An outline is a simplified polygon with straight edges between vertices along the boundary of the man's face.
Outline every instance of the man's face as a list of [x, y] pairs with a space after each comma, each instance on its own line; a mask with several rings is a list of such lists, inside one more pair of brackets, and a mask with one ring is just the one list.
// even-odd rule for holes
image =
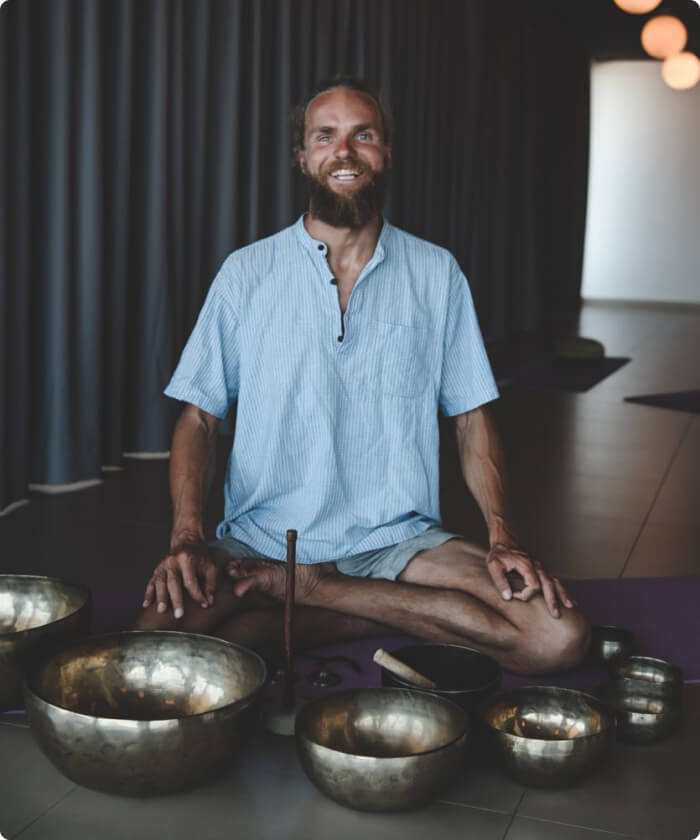
[[391, 162], [391, 147], [384, 142], [381, 115], [372, 98], [360, 92], [338, 87], [324, 92], [313, 99], [306, 111], [304, 147], [299, 156], [299, 162], [308, 184], [312, 216], [335, 227], [360, 228], [381, 213], [388, 185], [388, 172]]

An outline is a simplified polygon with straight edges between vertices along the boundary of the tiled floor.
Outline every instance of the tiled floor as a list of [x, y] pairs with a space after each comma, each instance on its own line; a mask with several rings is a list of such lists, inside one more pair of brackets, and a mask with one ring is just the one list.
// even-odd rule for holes
[[[502, 777], [481, 747], [463, 772], [431, 807], [406, 815], [372, 815], [349, 811], [324, 798], [302, 774], [291, 741], [259, 733], [225, 776], [192, 792], [166, 798], [131, 800], [99, 794], [75, 786], [54, 769], [37, 749], [22, 716], [0, 716], [0, 834], [24, 840], [91, 838], [247, 838], [423, 838], [430, 836], [508, 840], [591, 840], [620, 837], [690, 840], [700, 832], [700, 769], [700, 686], [686, 686], [684, 729], [663, 743], [646, 747], [618, 745], [610, 762], [595, 776], [566, 791], [525, 789]], [[604, 341], [608, 355], [629, 355], [633, 361], [585, 394], [509, 390], [494, 407], [511, 463], [513, 504], [525, 543], [559, 574], [578, 578], [700, 575], [700, 417], [623, 402], [623, 396], [698, 388], [700, 348], [700, 309], [638, 308], [589, 303], [582, 313], [580, 334]], [[0, 520], [0, 571], [48, 573], [82, 581], [97, 590], [138, 591], [168, 540], [167, 463], [130, 461], [122, 473], [108, 473], [102, 486], [65, 496], [39, 497]], [[446, 526], [474, 535], [482, 532], [475, 507], [460, 486], [450, 437], [443, 444], [443, 510]], [[214, 501], [207, 517], [215, 523], [221, 504]]]

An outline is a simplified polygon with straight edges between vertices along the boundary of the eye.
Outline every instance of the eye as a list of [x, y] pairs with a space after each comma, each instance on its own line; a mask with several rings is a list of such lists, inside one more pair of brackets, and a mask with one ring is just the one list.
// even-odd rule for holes
[[368, 131], [361, 131], [363, 132], [359, 132], [357, 136], [359, 141], [370, 141], [372, 138], [372, 133]]
[[327, 143], [331, 141], [332, 137], [329, 135], [319, 135], [316, 139], [317, 142], [322, 143]]

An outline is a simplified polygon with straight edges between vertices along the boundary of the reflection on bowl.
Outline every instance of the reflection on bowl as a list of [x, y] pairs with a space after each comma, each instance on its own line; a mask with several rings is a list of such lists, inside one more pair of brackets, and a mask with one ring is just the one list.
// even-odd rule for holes
[[534, 686], [520, 688], [501, 693], [482, 704], [481, 715], [490, 732], [500, 766], [521, 784], [555, 787], [571, 784], [593, 771], [603, 759], [614, 740], [614, 723], [612, 715], [601, 701], [594, 697], [578, 691], [546, 686]]
[[298, 756], [307, 775], [322, 792], [339, 803], [359, 810], [378, 811], [394, 811], [414, 808], [432, 799], [463, 764], [468, 731], [467, 713], [455, 704], [430, 694], [400, 689], [356, 689], [314, 700], [301, 710], [296, 719], [296, 737]]
[[257, 653], [216, 638], [178, 632], [134, 631], [93, 637], [71, 645], [34, 665], [28, 674], [25, 698], [32, 732], [43, 751], [63, 773], [78, 784], [112, 793], [136, 795], [161, 794], [189, 787], [221, 770], [232, 757], [245, 725], [242, 715], [259, 695], [266, 678], [266, 666]]
[[592, 630], [590, 653], [600, 661], [607, 663], [613, 663], [634, 653], [636, 647], [635, 638], [631, 631], [615, 626], [594, 626]]
[[619, 693], [609, 690], [604, 693], [603, 697], [615, 714], [618, 738], [629, 743], [649, 743], [663, 739], [674, 732], [681, 720], [681, 706], [676, 698], [644, 695], [636, 692], [628, 693]]
[[0, 712], [23, 707], [23, 682], [25, 673], [38, 649], [51, 642], [59, 643], [88, 632], [90, 623], [91, 594], [86, 587], [69, 583], [56, 578], [39, 576], [6, 574], [0, 576]]

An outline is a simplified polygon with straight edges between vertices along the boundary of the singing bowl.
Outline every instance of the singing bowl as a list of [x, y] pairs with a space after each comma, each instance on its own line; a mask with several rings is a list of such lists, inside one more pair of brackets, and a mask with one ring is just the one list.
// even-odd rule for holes
[[590, 652], [595, 658], [605, 663], [613, 663], [621, 659], [628, 657], [634, 653], [636, 646], [634, 634], [630, 631], [620, 627], [612, 626], [597, 626], [592, 628]]
[[612, 686], [603, 693], [603, 699], [611, 709], [615, 716], [618, 739], [630, 743], [650, 743], [663, 739], [674, 732], [681, 720], [681, 705], [678, 698], [640, 693], [636, 690], [630, 691], [617, 691]]
[[603, 702], [597, 698], [575, 690], [546, 686], [530, 686], [503, 692], [483, 704], [480, 710], [482, 718], [488, 728], [497, 759], [503, 770], [522, 784], [546, 787], [562, 787], [574, 783], [593, 771], [604, 758], [615, 738], [615, 728], [613, 715]]
[[454, 702], [468, 711], [473, 710], [485, 698], [493, 694], [500, 688], [502, 674], [500, 666], [491, 658], [473, 649], [455, 644], [426, 643], [406, 646], [392, 651], [392, 655], [437, 684], [437, 689], [424, 689], [382, 668], [381, 679], [383, 685], [426, 691]]
[[140, 796], [169, 793], [191, 787], [223, 770], [239, 748], [250, 711], [266, 680], [266, 665], [256, 653], [233, 643], [202, 635], [165, 631], [131, 631], [92, 637], [72, 645], [36, 664], [27, 675], [25, 698], [31, 729], [41, 749], [61, 772], [78, 784], [109, 793]]
[[645, 683], [655, 687], [667, 694], [680, 694], [683, 682], [683, 670], [678, 666], [661, 659], [643, 656], [631, 656], [619, 662], [614, 667], [614, 672], [617, 678], [633, 680], [641, 684]]
[[468, 716], [464, 710], [451, 702], [430, 694], [395, 688], [377, 689], [365, 688], [347, 691], [314, 700], [298, 714], [295, 728], [297, 749], [302, 766], [313, 783], [325, 794], [342, 805], [365, 811], [396, 811], [416, 808], [432, 799], [463, 763], [469, 731]]
[[65, 582], [56, 578], [29, 575], [3, 574], [0, 578], [0, 711], [22, 708], [24, 675], [33, 658], [41, 647], [48, 643], [61, 642], [89, 632], [91, 599], [90, 592], [86, 587]]

